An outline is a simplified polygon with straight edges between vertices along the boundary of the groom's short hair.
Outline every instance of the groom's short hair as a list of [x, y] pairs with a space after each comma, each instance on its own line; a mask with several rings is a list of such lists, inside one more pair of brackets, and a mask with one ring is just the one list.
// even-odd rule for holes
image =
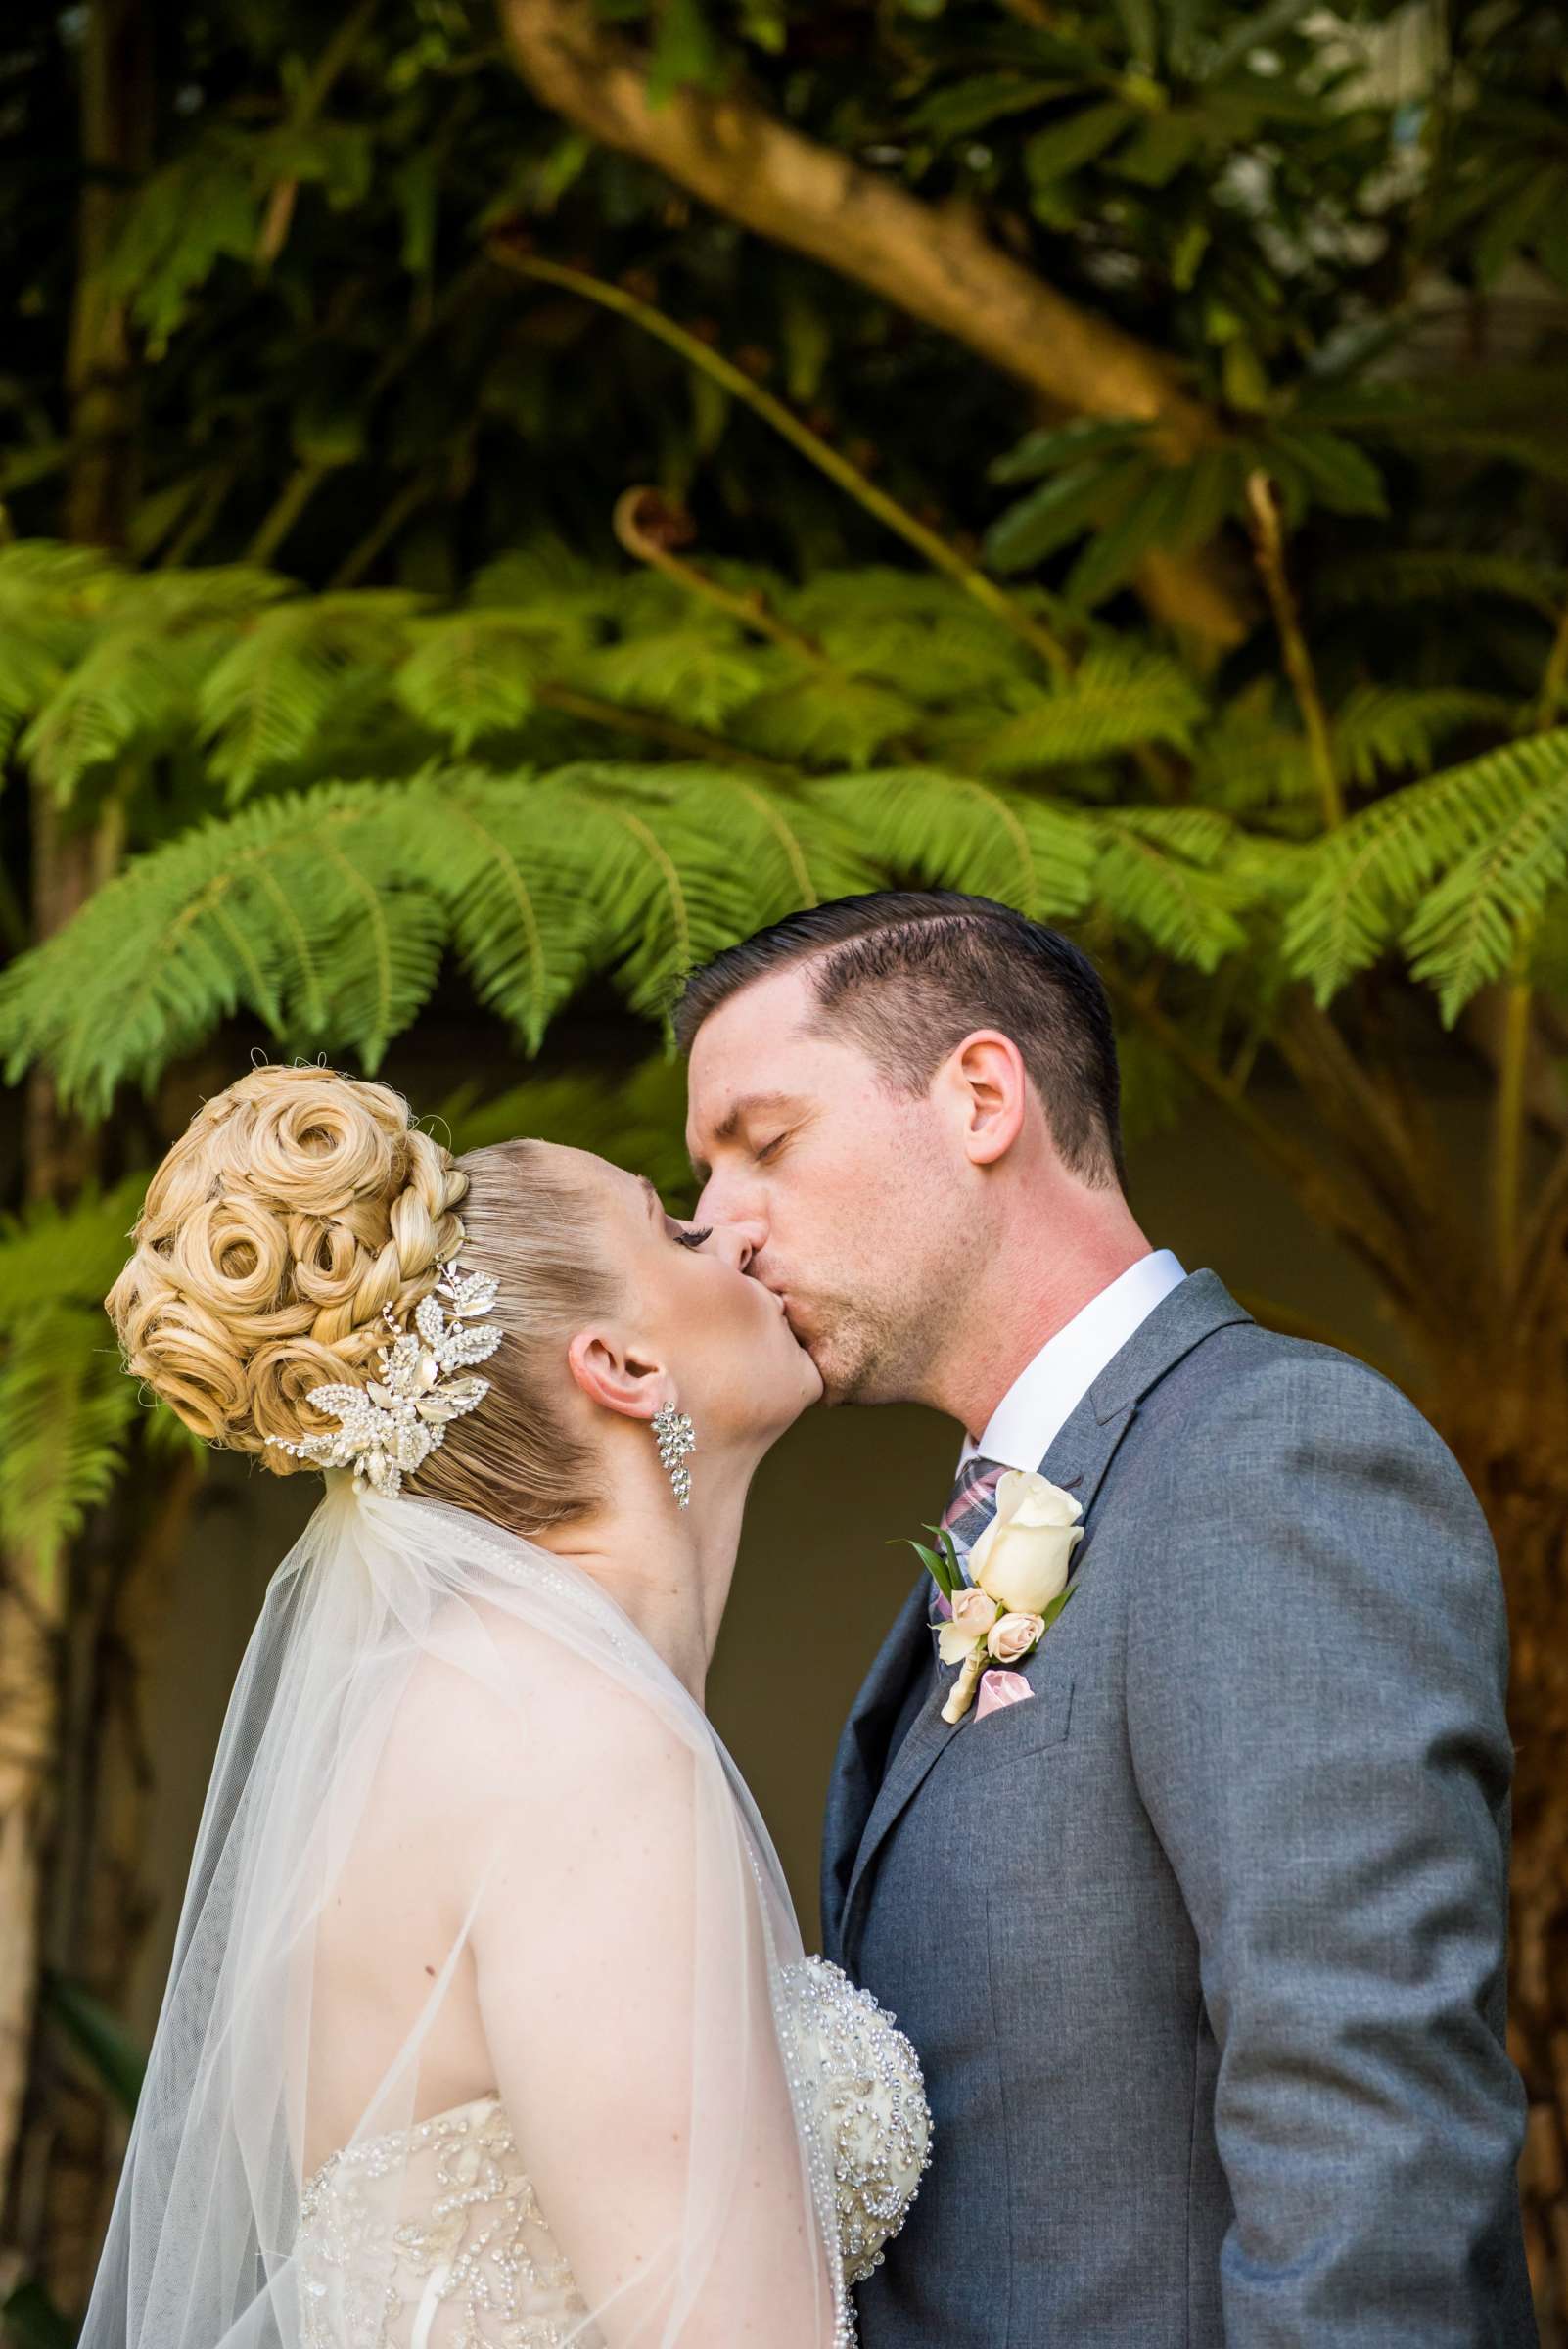
[[688, 977], [673, 1015], [677, 1041], [685, 1053], [708, 1016], [757, 980], [793, 964], [808, 962], [817, 1007], [814, 1028], [858, 1043], [890, 1085], [913, 1095], [923, 1092], [945, 1056], [978, 1028], [995, 1028], [1014, 1040], [1042, 1103], [1056, 1148], [1070, 1172], [1098, 1188], [1125, 1181], [1120, 1120], [1120, 1080], [1112, 1020], [1104, 989], [1089, 959], [1064, 936], [991, 898], [939, 890], [867, 894], [799, 910], [726, 949]]

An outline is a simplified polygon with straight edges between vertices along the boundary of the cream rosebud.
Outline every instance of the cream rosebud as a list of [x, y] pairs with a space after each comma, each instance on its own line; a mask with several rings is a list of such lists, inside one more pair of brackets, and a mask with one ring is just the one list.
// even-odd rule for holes
[[1084, 1528], [1074, 1521], [1083, 1513], [1077, 1498], [1036, 1473], [1008, 1470], [997, 1483], [997, 1513], [974, 1545], [968, 1565], [976, 1583], [1003, 1611], [1038, 1616], [1064, 1590], [1070, 1575], [1072, 1553], [1083, 1538]]
[[999, 1617], [989, 1633], [987, 1644], [990, 1655], [999, 1665], [1007, 1666], [1019, 1662], [1043, 1635], [1045, 1628], [1042, 1618], [1035, 1613], [1010, 1612]]
[[995, 1601], [986, 1592], [970, 1587], [953, 1595], [951, 1621], [942, 1627], [939, 1636], [939, 1653], [945, 1666], [964, 1662], [976, 1640], [983, 1640], [995, 1623], [999, 1611]]

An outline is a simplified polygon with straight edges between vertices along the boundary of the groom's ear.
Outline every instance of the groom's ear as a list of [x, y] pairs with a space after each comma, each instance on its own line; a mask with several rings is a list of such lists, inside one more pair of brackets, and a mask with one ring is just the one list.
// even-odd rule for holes
[[568, 1367], [575, 1382], [590, 1402], [624, 1416], [651, 1421], [661, 1406], [667, 1377], [661, 1364], [640, 1359], [618, 1343], [608, 1331], [589, 1329], [578, 1332], [568, 1345]]
[[1011, 1038], [999, 1031], [981, 1030], [969, 1036], [950, 1057], [945, 1069], [951, 1082], [951, 1103], [960, 1123], [964, 1148], [972, 1165], [995, 1165], [1013, 1147], [1023, 1127], [1027, 1106], [1029, 1080], [1020, 1051]]

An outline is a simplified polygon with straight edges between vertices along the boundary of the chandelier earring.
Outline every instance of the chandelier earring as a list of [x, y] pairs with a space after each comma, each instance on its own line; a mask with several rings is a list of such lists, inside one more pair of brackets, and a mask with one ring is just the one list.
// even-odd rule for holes
[[657, 1441], [662, 1463], [669, 1472], [677, 1507], [684, 1509], [689, 1505], [691, 1484], [690, 1473], [682, 1463], [695, 1449], [695, 1428], [691, 1417], [677, 1410], [673, 1404], [667, 1404], [652, 1420], [652, 1429]]

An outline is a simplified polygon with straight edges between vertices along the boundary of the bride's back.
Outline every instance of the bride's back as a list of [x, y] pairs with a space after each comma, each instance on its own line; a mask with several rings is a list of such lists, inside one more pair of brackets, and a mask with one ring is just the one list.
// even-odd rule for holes
[[[571, 1333], [658, 1294], [712, 1428], [733, 1397], [773, 1394], [786, 1419], [808, 1397], [776, 1304], [715, 1260], [699, 1272], [651, 1196], [614, 1170], [531, 1143], [503, 1144], [457, 1167], [387, 1088], [310, 1069], [258, 1069], [204, 1107], [150, 1186], [132, 1259], [109, 1300], [129, 1367], [200, 1433], [287, 1473], [327, 1466], [327, 1494], [272, 1586], [230, 1707], [199, 1837], [172, 1973], [83, 2349], [236, 2349], [263, 2338], [307, 2348], [544, 2337], [717, 2349], [744, 2329], [760, 2349], [826, 2349], [840, 2311], [830, 2176], [791, 2067], [800, 2065], [780, 1985], [801, 1948], [776, 1860], [690, 1693], [591, 1575], [532, 1540], [623, 1487], [563, 1366]], [[638, 1495], [628, 1524], [681, 1508], [642, 1426], [610, 1436]]]

